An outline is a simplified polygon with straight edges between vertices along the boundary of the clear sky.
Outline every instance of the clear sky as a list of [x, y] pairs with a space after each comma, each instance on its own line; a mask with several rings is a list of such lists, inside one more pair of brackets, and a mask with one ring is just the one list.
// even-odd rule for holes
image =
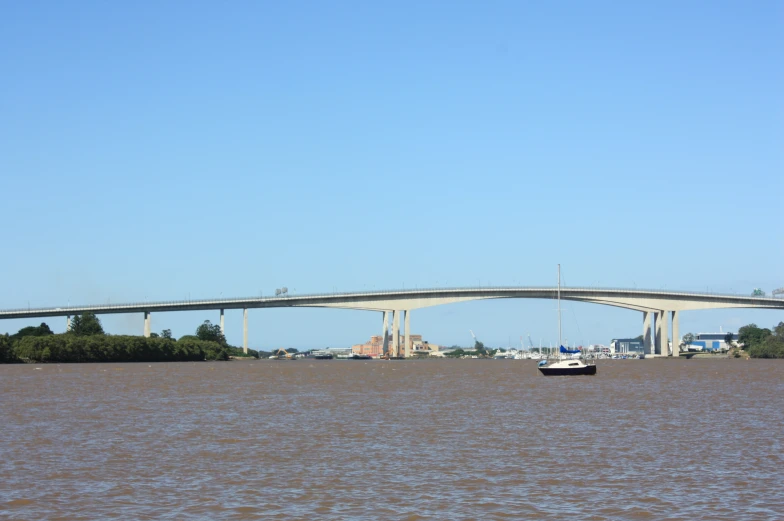
[[[518, 2], [38, 2], [0, 4], [0, 217], [3, 223], [0, 262], [0, 308], [87, 303], [265, 295], [286, 284], [295, 293], [411, 287], [556, 283], [556, 263], [561, 263], [566, 284], [747, 293], [784, 286], [784, 207], [784, 4], [780, 1]], [[535, 343], [558, 339], [554, 301], [512, 301], [457, 304], [412, 312], [412, 329], [434, 343], [470, 343], [470, 328], [488, 345], [507, 345], [530, 333]], [[250, 344], [258, 348], [350, 345], [381, 332], [380, 314], [357, 310], [251, 310]], [[641, 313], [567, 302], [564, 314], [564, 335], [575, 343], [600, 343], [641, 333]], [[681, 333], [727, 331], [752, 321], [768, 327], [784, 318], [780, 312], [724, 310], [682, 313]], [[205, 319], [217, 320], [218, 311], [153, 315], [153, 330], [171, 328], [176, 336], [191, 333]], [[104, 316], [109, 332], [141, 334], [142, 317]], [[227, 312], [228, 340], [241, 344], [241, 311]], [[2, 321], [0, 331], [14, 331], [35, 321]], [[65, 319], [46, 320], [57, 331], [64, 329]]]

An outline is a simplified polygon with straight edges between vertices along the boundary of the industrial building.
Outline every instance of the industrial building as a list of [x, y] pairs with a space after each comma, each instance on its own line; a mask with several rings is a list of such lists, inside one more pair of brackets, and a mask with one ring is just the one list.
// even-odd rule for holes
[[[701, 333], [696, 335], [690, 345], [684, 347], [694, 350], [721, 351], [726, 351], [731, 347], [726, 345], [725, 338], [728, 333]], [[737, 341], [737, 335], [732, 332], [732, 340], [733, 342]]]
[[636, 338], [627, 338], [625, 339], [612, 339], [611, 344], [612, 352], [616, 354], [622, 354], [634, 352], [635, 353], [640, 353], [644, 352], [644, 345], [643, 340]]

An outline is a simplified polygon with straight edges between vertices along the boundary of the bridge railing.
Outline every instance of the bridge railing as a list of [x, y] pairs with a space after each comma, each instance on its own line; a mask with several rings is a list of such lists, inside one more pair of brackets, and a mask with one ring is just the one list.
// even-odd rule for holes
[[[109, 303], [103, 304], [33, 307], [0, 310], [0, 315], [30, 312], [59, 312], [66, 313], [70, 311], [74, 313], [88, 311], [135, 309], [168, 307], [213, 306], [260, 302], [279, 302], [296, 300], [304, 301], [329, 297], [375, 297], [394, 296], [404, 294], [408, 295], [442, 293], [488, 292], [555, 292], [557, 288], [553, 286], [470, 286], [468, 287], [435, 287], [387, 290], [294, 294], [275, 296], [236, 297], [215, 299], [193, 299], [162, 301], [129, 302], [114, 304]], [[561, 293], [574, 292], [621, 292], [630, 294], [661, 295], [680, 297], [715, 297], [742, 298], [750, 302], [769, 301], [773, 297], [759, 297], [747, 295], [709, 292], [695, 292], [633, 288], [586, 286], [561, 286]]]

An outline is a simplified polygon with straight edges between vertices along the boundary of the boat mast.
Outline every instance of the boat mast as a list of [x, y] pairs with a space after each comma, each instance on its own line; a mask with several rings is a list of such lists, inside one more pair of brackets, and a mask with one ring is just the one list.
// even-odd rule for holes
[[558, 264], [558, 288], [557, 292], [558, 308], [558, 320], [559, 342], [558, 341], [559, 359], [560, 357], [560, 347], [562, 344], [562, 335], [561, 320], [560, 297], [561, 279], [560, 274], [560, 264]]

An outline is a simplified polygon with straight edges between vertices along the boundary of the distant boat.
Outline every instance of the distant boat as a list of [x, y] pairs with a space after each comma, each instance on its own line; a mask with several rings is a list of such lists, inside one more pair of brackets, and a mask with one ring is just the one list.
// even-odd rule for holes
[[321, 355], [316, 355], [313, 357], [314, 359], [323, 360], [329, 360], [333, 359], [333, 355], [331, 354], [319, 354]]
[[365, 354], [354, 354], [350, 357], [350, 359], [359, 360], [368, 360], [372, 359], [372, 356]]
[[560, 298], [560, 263], [558, 269], [558, 314], [559, 336], [559, 358], [557, 362], [549, 363], [539, 363], [538, 368], [541, 373], [546, 376], [590, 375], [596, 375], [596, 364], [588, 365], [581, 360], [561, 360], [561, 357], [564, 353], [570, 355], [580, 353], [580, 350], [570, 350], [565, 348], [561, 343], [561, 321]]

